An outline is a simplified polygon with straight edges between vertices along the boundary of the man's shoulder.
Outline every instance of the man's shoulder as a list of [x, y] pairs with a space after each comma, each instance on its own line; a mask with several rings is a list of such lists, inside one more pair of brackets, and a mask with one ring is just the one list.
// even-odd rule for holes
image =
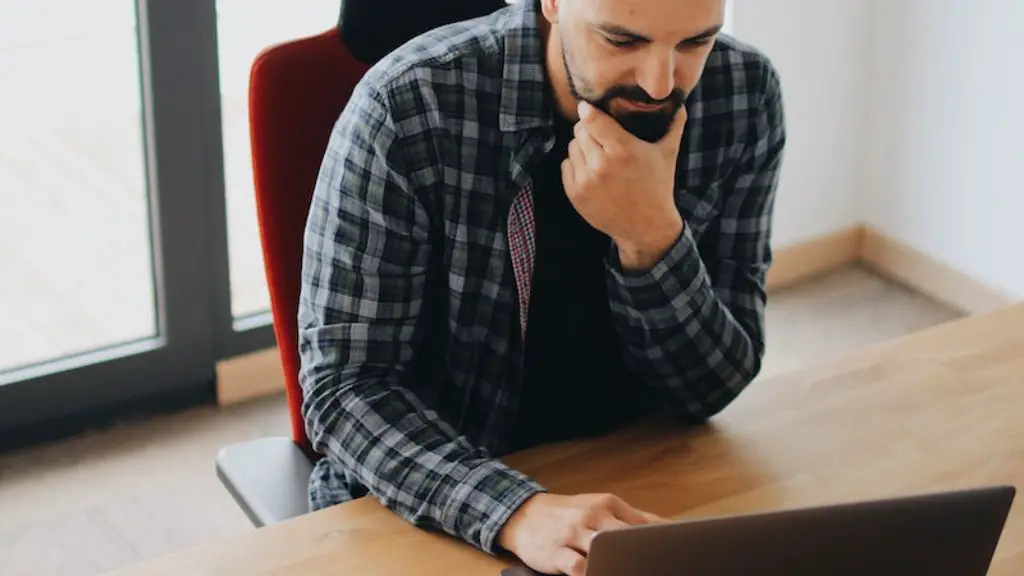
[[781, 99], [780, 75], [777, 68], [767, 54], [758, 48], [725, 33], [719, 35], [708, 59], [700, 84], [702, 99], [706, 101], [730, 101], [734, 103], [742, 101], [743, 96], [756, 107], [767, 100]]
[[484, 16], [442, 26], [426, 32], [406, 42], [373, 65], [359, 82], [360, 88], [387, 102], [394, 113], [403, 114], [423, 112], [431, 98], [428, 94], [444, 89], [471, 90], [484, 83], [500, 81], [504, 62], [504, 35], [509, 24], [509, 9], [505, 8]]
[[765, 154], [766, 147], [775, 147], [785, 140], [786, 124], [779, 73], [772, 61], [762, 50], [726, 34], [720, 34], [708, 57], [703, 74], [687, 104], [689, 119], [694, 121], [693, 132], [688, 127], [686, 134], [690, 135], [689, 144], [680, 150], [688, 168], [689, 185], [722, 179], [747, 158]]

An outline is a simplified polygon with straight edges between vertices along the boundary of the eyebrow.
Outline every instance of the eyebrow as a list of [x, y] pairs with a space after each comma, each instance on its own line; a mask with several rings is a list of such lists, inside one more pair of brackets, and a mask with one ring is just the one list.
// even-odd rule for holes
[[[606, 34], [626, 38], [638, 42], [647, 43], [652, 42], [650, 38], [617, 25], [611, 24], [600, 24], [596, 27]], [[678, 44], [685, 45], [701, 41], [712, 37], [719, 33], [724, 25], [714, 25], [695, 35], [685, 39]]]

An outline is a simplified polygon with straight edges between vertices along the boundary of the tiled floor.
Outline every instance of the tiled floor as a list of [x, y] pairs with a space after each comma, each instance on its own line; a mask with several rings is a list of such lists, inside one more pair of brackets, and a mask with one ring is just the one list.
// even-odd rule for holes
[[[287, 434], [288, 422], [282, 396], [227, 409], [205, 407], [0, 457], [0, 571], [4, 576], [73, 575], [95, 574], [252, 528], [217, 481], [213, 469], [213, 456], [222, 445], [254, 437]], [[956, 318], [957, 314], [919, 295], [890, 284], [859, 269], [849, 269], [772, 296], [768, 314], [768, 353], [762, 378], [790, 370]]]

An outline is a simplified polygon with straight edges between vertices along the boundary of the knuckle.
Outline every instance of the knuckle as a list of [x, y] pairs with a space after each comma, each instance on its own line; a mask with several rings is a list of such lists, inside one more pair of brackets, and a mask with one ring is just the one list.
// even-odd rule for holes
[[614, 508], [619, 502], [619, 499], [615, 495], [606, 493], [598, 496], [597, 502], [600, 507], [604, 509]]
[[596, 181], [595, 175], [589, 170], [584, 167], [581, 171], [580, 178], [582, 185], [583, 189], [590, 191], [595, 187]]
[[584, 527], [593, 523], [600, 515], [601, 508], [596, 506], [588, 506], [581, 509], [573, 526], [573, 530], [580, 530]]
[[571, 542], [568, 542], [574, 546], [580, 546], [586, 549], [587, 538], [589, 531], [585, 522], [580, 522], [571, 526], [569, 538]]

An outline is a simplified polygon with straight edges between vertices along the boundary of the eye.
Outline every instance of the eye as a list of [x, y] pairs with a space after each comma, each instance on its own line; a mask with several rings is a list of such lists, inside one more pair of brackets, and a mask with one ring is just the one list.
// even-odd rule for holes
[[628, 38], [616, 38], [605, 36], [604, 38], [606, 42], [610, 45], [614, 47], [621, 48], [628, 47], [632, 46], [636, 44], [636, 40]]
[[682, 45], [682, 49], [700, 47], [708, 45], [714, 42], [714, 37], [707, 37], [709, 38], [704, 38], [687, 42]]

